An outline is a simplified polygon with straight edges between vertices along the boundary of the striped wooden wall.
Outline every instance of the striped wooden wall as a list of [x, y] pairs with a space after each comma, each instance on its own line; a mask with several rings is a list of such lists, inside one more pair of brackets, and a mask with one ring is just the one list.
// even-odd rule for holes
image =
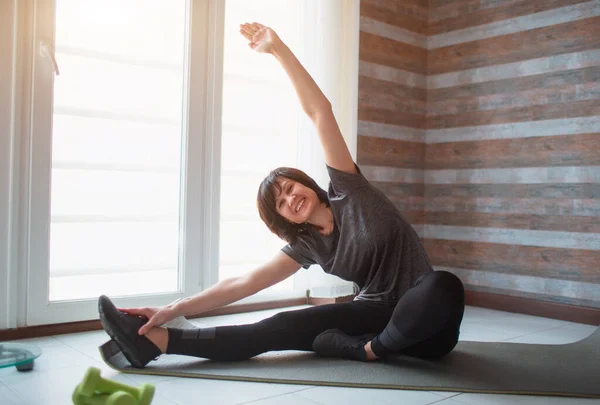
[[458, 274], [470, 290], [502, 294], [542, 301], [600, 308], [600, 0], [435, 0], [425, 1], [361, 0], [360, 80], [358, 161], [370, 178], [392, 198], [420, 232], [435, 268], [448, 270]]
[[365, 176], [386, 193], [415, 227], [423, 236], [425, 185], [424, 181], [425, 155], [427, 76], [427, 18], [428, 0], [397, 1], [393, 0], [360, 0], [360, 13], [358, 140], [357, 160]]

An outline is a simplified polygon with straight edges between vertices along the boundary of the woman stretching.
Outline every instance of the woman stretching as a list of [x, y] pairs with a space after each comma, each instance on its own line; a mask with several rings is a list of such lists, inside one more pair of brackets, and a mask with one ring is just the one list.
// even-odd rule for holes
[[[178, 354], [217, 360], [244, 360], [268, 351], [289, 350], [315, 351], [318, 355], [366, 361], [385, 358], [394, 353], [425, 358], [441, 357], [451, 351], [457, 342], [464, 309], [464, 290], [461, 281], [450, 272], [434, 271], [416, 232], [390, 200], [363, 176], [351, 156], [335, 119], [330, 102], [293, 54], [272, 29], [257, 23], [240, 25], [240, 32], [249, 42], [250, 48], [258, 52], [273, 55], [280, 63], [292, 82], [303, 109], [315, 126], [323, 149], [330, 182], [327, 192], [319, 187], [314, 180], [299, 170], [288, 168], [276, 168], [260, 183], [257, 200], [260, 216], [270, 230], [288, 243], [268, 262], [245, 275], [223, 280], [203, 292], [174, 304], [161, 307], [117, 309], [106, 295], [99, 298], [99, 314], [104, 328], [133, 366], [141, 368], [162, 354]], [[281, 313], [253, 324], [194, 329], [166, 328], [159, 326], [177, 317], [197, 314], [232, 303], [275, 284], [312, 265], [319, 264], [327, 272], [357, 284], [361, 291], [352, 302], [318, 306]]]

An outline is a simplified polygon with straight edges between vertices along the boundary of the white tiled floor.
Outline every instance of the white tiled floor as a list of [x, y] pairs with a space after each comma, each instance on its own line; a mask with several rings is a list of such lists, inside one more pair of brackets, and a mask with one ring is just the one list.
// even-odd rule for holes
[[[156, 384], [156, 394], [151, 405], [187, 405], [196, 404], [219, 405], [251, 404], [256, 405], [349, 405], [382, 404], [423, 405], [427, 404], [454, 405], [497, 405], [510, 404], [539, 405], [600, 405], [600, 399], [588, 399], [503, 395], [461, 394], [446, 392], [410, 391], [307, 386], [240, 382], [134, 375], [118, 373], [102, 363], [98, 351], [98, 346], [109, 338], [102, 330], [84, 333], [24, 340], [42, 346], [43, 354], [36, 362], [34, 371], [27, 373], [18, 373], [15, 368], [0, 369], [0, 405], [68, 405], [74, 388], [80, 381], [86, 369], [90, 366], [101, 368], [102, 376], [136, 386], [145, 383]], [[461, 332], [461, 340], [498, 341], [510, 341], [528, 343], [557, 344], [574, 342], [590, 335], [596, 327], [555, 320], [472, 307], [467, 307]], [[192, 321], [200, 326], [211, 326], [252, 322], [272, 315], [279, 310], [271, 310], [251, 313], [198, 319]]]

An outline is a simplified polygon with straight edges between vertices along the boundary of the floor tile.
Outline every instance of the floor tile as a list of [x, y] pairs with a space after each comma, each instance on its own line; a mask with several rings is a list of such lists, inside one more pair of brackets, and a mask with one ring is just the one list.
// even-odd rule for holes
[[35, 345], [39, 347], [44, 347], [61, 345], [61, 342], [57, 340], [54, 336], [50, 336], [46, 337], [42, 337], [23, 339], [13, 341], [13, 342], [18, 343], [31, 344]]
[[442, 400], [443, 398], [430, 392], [426, 391], [396, 390], [380, 389], [358, 388], [332, 387], [315, 387], [296, 393], [296, 395], [307, 398], [324, 405], [336, 405], [340, 404], [349, 405], [363, 405], [367, 404], [396, 405], [400, 404], [407, 405], [425, 405]]
[[298, 395], [294, 393], [292, 393], [261, 400], [242, 403], [245, 405], [309, 405], [322, 405], [322, 403], [318, 402], [312, 400]]
[[75, 348], [87, 344], [91, 344], [100, 345], [110, 339], [107, 333], [103, 330], [98, 330], [94, 331], [69, 334], [57, 335], [54, 338], [58, 341], [68, 346]]
[[[464, 393], [451, 399], [461, 404], [476, 405], [556, 405], [596, 405], [600, 404], [600, 400], [594, 399], [559, 397], [526, 396], [522, 395], [505, 395]], [[446, 405], [444, 401], [442, 404]]]
[[27, 405], [25, 401], [15, 393], [7, 387], [3, 385], [0, 385], [0, 397], [2, 405]]
[[72, 403], [71, 398], [73, 392], [78, 383], [82, 380], [86, 367], [82, 365], [71, 367], [63, 368], [58, 372], [55, 370], [47, 370], [43, 371], [36, 369], [27, 373], [16, 373], [8, 377], [3, 380], [4, 384], [24, 399], [27, 405], [41, 404], [46, 405], [62, 405]]
[[567, 323], [564, 321], [520, 314], [504, 313], [493, 314], [488, 311], [486, 317], [481, 316], [484, 312], [472, 311], [465, 316], [461, 325], [460, 334], [460, 340], [475, 341], [502, 341], [511, 340], [534, 333], [537, 333], [565, 326]]
[[482, 326], [475, 323], [472, 323], [467, 320], [461, 325], [459, 339], [461, 341], [470, 341], [493, 342], [503, 341], [509, 339], [511, 339], [523, 336], [523, 333], [516, 331], [509, 331], [503, 330], [501, 326], [492, 327], [492, 328]]
[[464, 319], [468, 319], [472, 321], [484, 320], [492, 318], [494, 319], [498, 319], [501, 317], [506, 316], [512, 314], [509, 312], [501, 311], [485, 308], [469, 306], [465, 306]]
[[[456, 397], [452, 397], [452, 398], [445, 399], [438, 402], [435, 402], [435, 405], [466, 405], [462, 402], [456, 401], [454, 398]], [[518, 403], [512, 403], [512, 405], [518, 405]]]
[[[435, 402], [435, 405], [466, 405], [462, 402], [460, 402], [454, 399], [456, 398], [454, 397], [446, 399], [445, 399], [438, 402]], [[519, 405], [519, 404], [515, 402], [516, 403], [512, 403], [512, 405]]]
[[570, 324], [561, 327], [534, 333], [508, 340], [507, 341], [519, 343], [548, 344], [555, 345], [573, 343], [583, 339], [592, 334], [597, 328], [596, 326], [577, 324]]
[[448, 398], [461, 394], [460, 392], [441, 391], [428, 391], [431, 393], [444, 398]]
[[178, 379], [179, 377], [152, 375], [130, 374], [126, 374], [128, 378], [134, 381], [136, 385], [147, 384], [151, 384], [155, 385], [162, 382], [174, 380]]
[[273, 397], [302, 390], [307, 388], [306, 386], [296, 385], [239, 382], [220, 380], [211, 380], [191, 378], [178, 378], [170, 381], [158, 383], [156, 386], [158, 392], [163, 396], [181, 405], [187, 405], [194, 401], [198, 401], [204, 403], [214, 405], [234, 405]]
[[521, 314], [510, 314], [494, 320], [490, 319], [479, 322], [482, 326], [491, 327], [501, 325], [502, 329], [508, 331], [513, 331], [516, 333], [528, 334], [560, 327], [565, 325], [565, 321]]
[[93, 331], [80, 333], [60, 335], [54, 337], [60, 342], [66, 346], [71, 348], [96, 360], [101, 362], [102, 360], [98, 347], [110, 339], [110, 338], [103, 329], [102, 331]]
[[151, 405], [178, 405], [177, 403], [170, 400], [156, 393], [155, 394], [151, 403]]
[[[34, 371], [41, 371], [56, 370], [80, 364], [86, 364], [93, 360], [87, 356], [69, 347], [59, 344], [61, 345], [42, 347], [42, 354], [34, 362]], [[32, 373], [20, 373], [13, 367], [6, 368], [0, 369], [0, 381], [8, 385], [6, 381], [16, 376], [30, 374]]]
[[[140, 385], [126, 375], [110, 368], [106, 365], [100, 364], [88, 358], [88, 363], [84, 363], [73, 366], [62, 368], [58, 370], [40, 370], [36, 368], [32, 372], [24, 373], [20, 373], [16, 372], [2, 380], [5, 385], [24, 399], [26, 405], [62, 405], [72, 403], [71, 398], [73, 392], [76, 387], [83, 379], [88, 367], [92, 366], [101, 369], [101, 377], [136, 387]], [[174, 405], [173, 401], [161, 395], [157, 391], [157, 403], [153, 401], [153, 405], [157, 405], [160, 403], [167, 405]]]

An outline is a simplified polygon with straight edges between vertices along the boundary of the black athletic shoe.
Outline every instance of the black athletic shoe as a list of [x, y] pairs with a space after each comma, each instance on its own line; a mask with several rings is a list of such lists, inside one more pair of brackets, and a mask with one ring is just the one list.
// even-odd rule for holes
[[366, 352], [364, 348], [365, 344], [377, 335], [375, 334], [369, 334], [358, 336], [350, 336], [338, 329], [329, 329], [318, 335], [314, 340], [312, 345], [313, 349], [318, 355], [326, 357], [336, 357], [363, 361], [367, 361]]
[[104, 329], [112, 339], [116, 342], [131, 365], [137, 368], [142, 368], [151, 361], [155, 359], [162, 354], [159, 348], [143, 335], [139, 335], [137, 330], [148, 321], [136, 316], [126, 314], [118, 310], [107, 296], [103, 295], [99, 297], [98, 306], [100, 320]]

